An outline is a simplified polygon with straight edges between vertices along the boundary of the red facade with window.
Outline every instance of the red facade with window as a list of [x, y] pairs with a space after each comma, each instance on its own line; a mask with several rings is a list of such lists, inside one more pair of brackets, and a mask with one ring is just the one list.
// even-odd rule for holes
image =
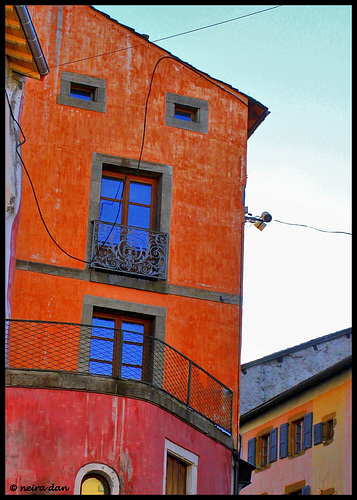
[[125, 494], [159, 494], [171, 489], [201, 494], [230, 494], [232, 487], [232, 452], [237, 448], [238, 430], [243, 237], [247, 139], [267, 115], [267, 108], [248, 96], [184, 63], [134, 31], [89, 6], [29, 5], [51, 72], [41, 84], [26, 81], [22, 125], [26, 140], [21, 150], [41, 212], [40, 216], [29, 181], [23, 183], [11, 320], [7, 322], [6, 336], [7, 390], [7, 494], [10, 484], [23, 485], [70, 486], [69, 494], [80, 493], [83, 484]]

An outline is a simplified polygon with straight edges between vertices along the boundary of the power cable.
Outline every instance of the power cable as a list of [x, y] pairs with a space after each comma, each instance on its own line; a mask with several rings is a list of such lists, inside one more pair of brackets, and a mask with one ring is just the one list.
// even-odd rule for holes
[[18, 126], [23, 138], [23, 141], [18, 143], [15, 148], [16, 154], [17, 154], [24, 169], [30, 184], [34, 197], [39, 214], [42, 222], [50, 238], [61, 251], [71, 258], [79, 261], [87, 263], [88, 262], [78, 258], [71, 255], [59, 245], [52, 235], [44, 219], [38, 200], [34, 186], [27, 168], [18, 150], [18, 148], [26, 142], [26, 138], [22, 129], [19, 123], [15, 117], [12, 110], [8, 95], [5, 88], [6, 97], [9, 107], [11, 116], [13, 120]]
[[[167, 36], [154, 40], [153, 40], [148, 43], [155, 43], [163, 41], [177, 37], [200, 31], [220, 25], [239, 20], [244, 18], [249, 17], [263, 13], [284, 6], [282, 5], [278, 5], [273, 7], [268, 8], [258, 11], [243, 15], [227, 20], [208, 25], [183, 32], [172, 35]], [[120, 52], [147, 45], [148, 41], [127, 47], [123, 47], [115, 50], [86, 57], [50, 66], [48, 66], [50, 69], [79, 62]], [[133, 33], [139, 36], [139, 33]], [[25, 76], [27, 74], [22, 74]]]
[[[164, 37], [154, 40], [150, 41], [150, 43], [155, 43], [170, 39], [188, 34], [231, 22], [248, 17], [263, 13], [283, 6], [284, 5], [278, 5], [273, 7], [272, 7], [251, 13], [243, 15], [227, 20], [208, 25], [176, 34]], [[49, 66], [49, 68], [55, 68], [61, 66], [99, 57], [112, 54], [117, 52], [124, 51], [139, 47], [147, 44], [147, 42], [142, 43], [131, 46], [124, 48], [122, 48], [88, 57], [75, 60], [64, 63], [56, 64], [58, 65]], [[139, 32], [134, 34], [136, 34], [140, 36]]]
[[[90, 261], [84, 260], [76, 257], [70, 254], [60, 246], [53, 236], [48, 227], [43, 216], [37, 196], [31, 177], [18, 149], [21, 146], [26, 142], [26, 138], [24, 133], [19, 123], [15, 117], [12, 110], [8, 95], [5, 88], [6, 97], [9, 107], [11, 116], [14, 122], [16, 123], [23, 138], [23, 141], [18, 143], [15, 148], [16, 153], [19, 158], [22, 165], [24, 169], [30, 184], [38, 211], [39, 214], [46, 231], [51, 239], [59, 249], [69, 257], [71, 258], [87, 264], [91, 264], [101, 249], [107, 242], [117, 222], [120, 212], [120, 202], [118, 205], [118, 209], [116, 217], [108, 234], [104, 241], [100, 244], [96, 252]], [[125, 174], [123, 185], [123, 193], [124, 191], [128, 175], [129, 174]], [[135, 174], [138, 172], [139, 166], [138, 164]]]
[[352, 235], [352, 233], [348, 232], [335, 230], [331, 230], [323, 229], [315, 227], [308, 225], [303, 224], [293, 223], [282, 221], [275, 219], [273, 219], [274, 221], [279, 223], [282, 224], [294, 226], [303, 227], [307, 228], [326, 233], [341, 234]]

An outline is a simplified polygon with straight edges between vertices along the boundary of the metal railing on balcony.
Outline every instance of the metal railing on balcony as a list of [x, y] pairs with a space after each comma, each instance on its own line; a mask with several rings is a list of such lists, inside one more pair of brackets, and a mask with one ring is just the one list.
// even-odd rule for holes
[[128, 331], [79, 324], [39, 321], [17, 320], [6, 320], [6, 367], [10, 369], [61, 371], [98, 376], [111, 377], [145, 383], [164, 391], [208, 419], [222, 429], [230, 433], [232, 432], [232, 410], [233, 392], [202, 368], [172, 347], [159, 339], [149, 336]]
[[96, 220], [93, 223], [93, 236], [92, 245], [91, 266], [96, 268], [131, 274], [141, 277], [146, 277], [160, 279], [166, 279], [167, 275], [168, 239], [168, 234], [135, 227], [109, 223]]

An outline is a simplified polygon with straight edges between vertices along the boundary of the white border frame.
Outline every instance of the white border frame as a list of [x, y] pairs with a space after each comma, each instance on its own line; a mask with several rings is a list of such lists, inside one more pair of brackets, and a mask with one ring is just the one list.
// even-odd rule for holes
[[167, 457], [168, 453], [176, 457], [187, 464], [186, 490], [186, 494], [189, 495], [189, 494], [193, 495], [197, 494], [197, 483], [198, 461], [199, 457], [195, 454], [180, 446], [174, 443], [167, 439], [165, 439], [164, 462], [163, 487], [163, 493], [165, 496], [166, 488], [166, 475]]
[[119, 495], [119, 480], [117, 474], [115, 470], [104, 464], [100, 463], [89, 463], [80, 468], [76, 476], [74, 488], [74, 495], [81, 495], [81, 486], [83, 478], [88, 474], [98, 474], [103, 476], [103, 477], [108, 483], [110, 491], [109, 494], [112, 495]]

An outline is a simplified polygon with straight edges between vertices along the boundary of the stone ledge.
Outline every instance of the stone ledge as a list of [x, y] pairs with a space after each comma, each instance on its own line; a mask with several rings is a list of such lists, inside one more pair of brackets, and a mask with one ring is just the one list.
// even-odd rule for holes
[[70, 390], [108, 394], [130, 398], [143, 400], [151, 404], [155, 404], [164, 410], [169, 412], [210, 437], [230, 449], [234, 449], [233, 437], [222, 431], [214, 424], [194, 410], [188, 407], [163, 390], [154, 387], [140, 381], [126, 380], [121, 380], [108, 377], [95, 376], [84, 374], [59, 371], [30, 370], [7, 368], [5, 371], [5, 385], [8, 387], [18, 387], [44, 389], [51, 389]]
[[241, 305], [242, 303], [239, 294], [233, 294], [173, 284], [161, 281], [154, 281], [125, 276], [118, 273], [113, 273], [91, 269], [84, 270], [32, 261], [16, 259], [16, 268], [20, 270], [28, 271], [81, 280], [140, 290], [184, 297], [222, 303], [232, 305]]

